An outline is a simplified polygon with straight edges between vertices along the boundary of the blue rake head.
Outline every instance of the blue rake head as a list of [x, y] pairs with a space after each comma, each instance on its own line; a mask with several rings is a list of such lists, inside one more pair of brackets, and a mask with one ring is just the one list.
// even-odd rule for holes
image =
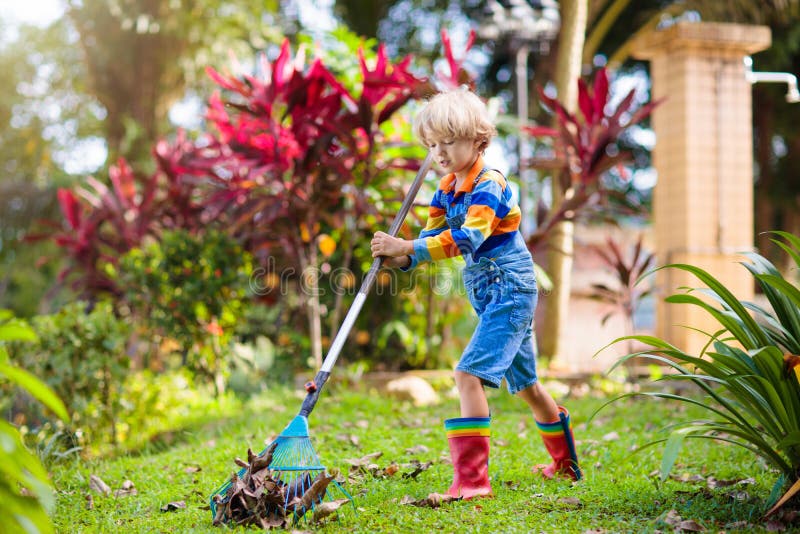
[[[298, 414], [276, 439], [257, 456], [262, 459], [271, 454], [267, 468], [268, 476], [279, 488], [282, 501], [274, 499], [259, 508], [261, 514], [267, 517], [277, 519], [282, 517], [295, 524], [302, 518], [308, 518], [307, 512], [312, 512], [323, 502], [345, 499], [353, 503], [352, 497], [332, 476], [328, 475], [310, 441], [307, 417]], [[249, 468], [243, 467], [233, 478], [225, 483], [211, 495], [210, 506], [213, 520], [217, 521], [218, 509], [220, 505], [227, 506], [235, 489], [233, 484], [241, 484]], [[222, 522], [226, 522], [223, 516]]]

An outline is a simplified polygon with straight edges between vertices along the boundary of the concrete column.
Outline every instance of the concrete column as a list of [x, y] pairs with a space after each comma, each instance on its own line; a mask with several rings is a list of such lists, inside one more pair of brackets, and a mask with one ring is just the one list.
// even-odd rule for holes
[[[654, 192], [654, 237], [658, 264], [687, 263], [703, 268], [719, 279], [740, 299], [751, 299], [755, 290], [752, 277], [738, 262], [742, 259], [737, 253], [753, 250], [753, 177], [751, 87], [745, 76], [743, 58], [768, 47], [772, 41], [769, 27], [722, 23], [680, 22], [665, 29], [646, 34], [636, 40], [633, 49], [634, 57], [651, 61], [652, 99], [667, 98], [653, 113], [653, 124], [656, 135], [653, 163], [659, 175]], [[656, 335], [696, 355], [708, 341], [707, 337], [683, 327], [688, 326], [712, 333], [720, 327], [707, 314], [696, 306], [663, 303], [663, 297], [679, 291], [679, 287], [703, 287], [697, 279], [682, 271], [672, 269], [658, 272], [656, 283], [659, 293], [656, 314]]]

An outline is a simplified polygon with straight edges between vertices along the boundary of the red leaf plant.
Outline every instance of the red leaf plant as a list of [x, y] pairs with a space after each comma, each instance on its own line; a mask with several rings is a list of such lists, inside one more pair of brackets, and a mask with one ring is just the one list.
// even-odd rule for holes
[[[114, 291], [113, 282], [102, 273], [100, 262], [112, 262], [136, 245], [148, 234], [157, 236], [164, 227], [199, 230], [209, 223], [223, 224], [255, 251], [268, 252], [272, 244], [280, 243], [284, 252], [303, 250], [303, 240], [297, 227], [318, 228], [320, 219], [335, 218], [344, 195], [353, 194], [357, 211], [367, 207], [363, 189], [377, 175], [375, 151], [376, 139], [381, 136], [380, 125], [417, 93], [424, 82], [409, 71], [411, 58], [392, 64], [382, 45], [372, 66], [360, 51], [361, 93], [353, 96], [318, 58], [307, 69], [303, 52], [292, 58], [287, 40], [272, 63], [262, 58], [262, 76], [233, 77], [207, 68], [209, 76], [232, 97], [226, 100], [217, 92], [210, 97], [206, 117], [216, 130], [193, 142], [180, 130], [173, 141], [159, 141], [153, 150], [159, 170], [152, 176], [138, 178], [123, 159], [109, 171], [111, 187], [92, 177], [72, 191], [64, 190], [58, 193], [65, 221], [52, 236], [72, 260], [61, 276], [74, 275], [76, 287], [83, 292]], [[394, 166], [414, 170], [419, 164], [400, 159], [381, 162], [385, 169]]]
[[626, 329], [626, 335], [632, 336], [634, 332], [634, 316], [637, 305], [654, 291], [649, 287], [637, 286], [638, 279], [651, 268], [655, 260], [655, 255], [643, 249], [643, 237], [639, 236], [630, 254], [623, 253], [621, 244], [609, 236], [604, 245], [590, 245], [589, 249], [600, 258], [605, 267], [614, 274], [615, 284], [593, 283], [589, 298], [609, 305], [612, 309], [601, 318], [601, 325], [605, 324], [615, 313], [621, 313], [625, 319]]
[[441, 30], [441, 38], [446, 61], [448, 65], [448, 72], [437, 71], [437, 77], [444, 90], [450, 90], [455, 89], [463, 85], [467, 85], [470, 89], [474, 89], [475, 85], [475, 78], [469, 71], [464, 68], [464, 63], [467, 53], [472, 47], [475, 41], [476, 33], [474, 29], [470, 30], [464, 50], [464, 57], [460, 59], [456, 59], [452, 49], [452, 44], [448, 32], [444, 29]]
[[332, 224], [348, 191], [355, 194], [357, 207], [365, 208], [364, 189], [376, 175], [376, 144], [381, 136], [380, 125], [415, 95], [414, 91], [423, 82], [409, 71], [410, 57], [396, 63], [389, 62], [382, 44], [378, 49], [374, 65], [368, 65], [363, 52], [359, 51], [361, 94], [352, 95], [319, 58], [306, 68], [302, 50], [292, 58], [289, 42], [285, 40], [274, 62], [262, 60], [262, 76], [247, 75], [240, 79], [208, 68], [208, 73], [229, 96], [225, 99], [217, 92], [211, 97], [206, 117], [217, 132], [208, 136], [204, 145], [184, 152], [172, 165], [183, 173], [205, 176], [215, 186], [207, 201], [210, 217], [224, 219], [229, 228], [262, 258], [278, 245], [304, 269], [310, 261], [306, 254], [316, 235], [302, 236], [298, 228], [316, 229], [322, 221]]
[[109, 170], [110, 187], [94, 177], [88, 177], [85, 183], [72, 190], [60, 188], [57, 195], [64, 220], [61, 225], [47, 223], [53, 230], [49, 237], [65, 250], [70, 261], [59, 274], [59, 282], [69, 281], [80, 296], [90, 298], [100, 292], [118, 293], [116, 286], [104, 268], [104, 263], [115, 265], [120, 256], [135, 246], [139, 245], [146, 235], [154, 234], [159, 216], [159, 206], [156, 200], [157, 176], [141, 179], [137, 178], [125, 160], [120, 159], [116, 165], [112, 165]]
[[613, 110], [609, 103], [609, 84], [606, 69], [602, 68], [596, 71], [591, 87], [582, 78], [578, 82], [578, 105], [580, 115], [570, 113], [557, 99], [547, 96], [540, 86], [538, 92], [542, 103], [548, 107], [555, 116], [556, 124], [554, 128], [540, 126], [523, 127], [530, 136], [541, 138], [551, 138], [555, 156], [551, 158], [535, 158], [525, 162], [530, 168], [553, 170], [565, 194], [563, 201], [553, 210], [540, 213], [537, 228], [528, 239], [529, 247], [534, 248], [543, 241], [550, 229], [563, 220], [574, 220], [580, 211], [600, 203], [609, 192], [604, 189], [601, 179], [604, 173], [630, 159], [631, 153], [618, 148], [617, 144], [625, 130], [646, 118], [661, 101], [650, 102], [631, 112], [635, 92], [633, 88]]

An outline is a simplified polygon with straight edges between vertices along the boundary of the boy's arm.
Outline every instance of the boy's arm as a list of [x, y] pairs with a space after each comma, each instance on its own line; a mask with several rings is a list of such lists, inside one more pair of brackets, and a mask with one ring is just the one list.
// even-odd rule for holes
[[476, 185], [472, 195], [472, 200], [463, 225], [459, 230], [453, 231], [448, 228], [437, 235], [413, 240], [416, 262], [434, 261], [446, 258], [474, 253], [488, 237], [503, 225], [513, 226], [519, 224], [520, 212], [518, 206], [509, 207], [510, 190], [506, 187], [505, 179], [497, 172], [488, 172], [483, 180]]
[[[448, 229], [445, 216], [445, 210], [441, 198], [441, 190], [437, 189], [429, 206], [428, 217], [424, 229], [420, 232], [419, 239], [423, 239], [439, 235]], [[399, 261], [407, 260], [406, 265], [396, 265], [403, 271], [407, 271], [416, 267], [419, 262], [415, 253], [401, 258], [395, 258]]]

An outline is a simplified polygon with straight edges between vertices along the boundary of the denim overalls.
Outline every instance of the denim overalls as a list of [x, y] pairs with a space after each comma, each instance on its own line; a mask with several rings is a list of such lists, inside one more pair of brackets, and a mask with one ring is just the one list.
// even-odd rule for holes
[[[532, 258], [521, 234], [517, 231], [508, 241], [492, 249], [463, 256], [467, 266], [463, 272], [463, 279], [468, 297], [479, 318], [477, 327], [456, 368], [479, 378], [489, 387], [499, 387], [503, 377], [507, 382], [508, 390], [513, 394], [532, 385], [537, 381], [536, 368], [536, 355], [533, 336], [532, 323], [537, 300], [537, 288]], [[466, 192], [463, 203], [453, 204], [446, 202], [446, 221], [451, 230], [461, 229], [471, 202], [472, 192]], [[483, 174], [489, 169], [483, 169], [474, 180], [473, 190]]]

